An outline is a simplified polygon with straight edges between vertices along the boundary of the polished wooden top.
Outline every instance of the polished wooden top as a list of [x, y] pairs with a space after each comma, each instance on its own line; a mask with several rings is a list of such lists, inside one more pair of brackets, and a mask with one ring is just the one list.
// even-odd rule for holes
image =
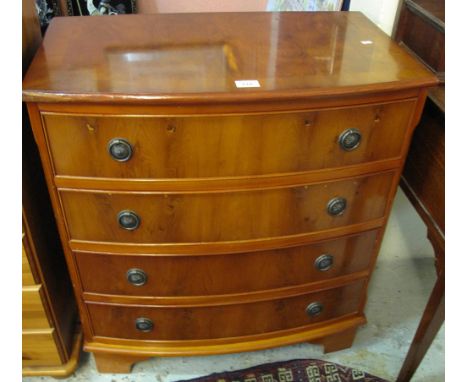
[[[438, 82], [433, 75], [359, 12], [299, 12], [263, 13], [162, 14], [146, 15], [125, 15], [113, 17], [55, 17], [23, 82], [24, 101], [127, 102], [151, 103], [158, 102], [194, 102], [251, 101], [255, 99], [288, 99], [384, 91], [431, 86]], [[237, 80], [258, 80], [261, 87], [239, 88], [235, 85]]]

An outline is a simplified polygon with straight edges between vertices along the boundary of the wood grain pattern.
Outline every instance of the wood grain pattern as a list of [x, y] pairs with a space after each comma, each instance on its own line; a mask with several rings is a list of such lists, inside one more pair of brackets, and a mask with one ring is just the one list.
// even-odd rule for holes
[[56, 378], [65, 378], [73, 374], [77, 367], [81, 352], [82, 348], [83, 336], [81, 332], [76, 334], [73, 343], [73, 347], [71, 355], [68, 361], [64, 364], [57, 366], [45, 365], [25, 366], [23, 363], [22, 373], [23, 377], [37, 377], [47, 375]]
[[[362, 178], [300, 187], [237, 193], [195, 194], [155, 194], [98, 192], [100, 193], [68, 191], [62, 190], [60, 194], [71, 238], [81, 240], [138, 243], [164, 243], [205, 242], [253, 239], [289, 235], [337, 227], [379, 218], [383, 216], [386, 204], [387, 196], [394, 174], [390, 172]], [[123, 210], [133, 210], [140, 216], [141, 222], [139, 227], [133, 231], [122, 230], [117, 221], [117, 214]], [[345, 197], [349, 205], [341, 216], [330, 216], [327, 211], [327, 204], [334, 197]], [[201, 220], [201, 216], [207, 217]]]
[[428, 100], [426, 104], [420, 124], [415, 130], [412, 142], [403, 174], [403, 181], [411, 188], [411, 192], [417, 196], [419, 202], [425, 209], [433, 222], [442, 233], [445, 232], [445, 115], [432, 101]]
[[[361, 14], [357, 12], [286, 12], [282, 13], [230, 13], [158, 15], [123, 15], [117, 19], [103, 18], [54, 18], [24, 82], [23, 92], [25, 101], [84, 102], [164, 103], [209, 102], [272, 100], [330, 96], [423, 87], [434, 84], [434, 77]], [[260, 89], [237, 89], [234, 80], [257, 79], [261, 85]], [[372, 46], [361, 44], [361, 40], [373, 40]]]
[[[192, 340], [242, 336], [260, 333], [272, 332], [277, 330], [298, 327], [357, 312], [363, 285], [362, 281], [344, 287], [281, 300], [260, 302], [253, 304], [231, 305], [215, 307], [191, 308], [163, 308], [120, 306], [97, 304], [87, 304], [93, 323], [93, 328], [95, 335], [115, 338], [123, 338], [153, 340]], [[154, 330], [148, 333], [140, 332], [135, 328], [135, 319], [139, 317], [146, 317], [154, 321]], [[316, 317], [310, 317], [305, 313], [306, 306], [315, 301], [323, 302], [324, 308], [322, 314]]]
[[33, 275], [31, 269], [27, 256], [24, 243], [24, 233], [23, 233], [22, 254], [22, 285], [25, 286], [31, 286], [35, 285], [35, 280]]
[[[227, 177], [297, 172], [338, 167], [393, 158], [401, 156], [401, 145], [415, 102], [407, 101], [366, 107], [298, 113], [198, 117], [194, 116], [141, 117], [131, 116], [75, 116], [55, 114], [42, 114], [56, 174], [87, 177], [136, 178], [178, 178]], [[115, 138], [123, 138], [133, 146], [132, 157], [126, 162], [119, 162], [113, 159], [108, 152], [108, 143]], [[358, 148], [352, 151], [343, 151], [338, 142], [340, 134], [351, 128], [360, 129], [362, 140]]]
[[53, 329], [45, 329], [47, 330], [23, 331], [22, 338], [22, 360], [23, 366], [59, 365], [62, 363], [60, 355], [58, 351], [58, 346], [56, 342], [56, 335]]
[[[119, 294], [131, 296], [190, 296], [249, 292], [302, 284], [329, 279], [367, 269], [376, 236], [376, 231], [370, 231], [362, 234], [312, 245], [250, 253], [242, 253], [233, 255], [205, 256], [196, 256], [189, 254], [177, 257], [144, 255], [103, 255], [87, 253], [75, 253], [84, 291], [105, 294]], [[142, 269], [147, 274], [147, 283], [141, 286], [134, 286], [127, 281], [127, 271], [133, 268]], [[317, 258], [325, 253], [333, 256], [333, 266], [328, 271], [319, 271], [314, 264]], [[225, 275], [232, 275], [227, 283]], [[104, 275], [101, 269], [107, 269]], [[259, 274], [258, 269], [263, 269]]]
[[51, 326], [44, 308], [44, 300], [43, 291], [41, 285], [33, 286], [23, 287], [22, 292], [22, 326], [23, 330], [28, 329], [43, 329], [50, 328]]
[[350, 315], [342, 318], [291, 329], [282, 330], [272, 333], [265, 333], [242, 337], [184, 341], [153, 341], [116, 339], [96, 336], [93, 341], [85, 342], [85, 350], [97, 353], [106, 353], [110, 355], [151, 356], [155, 355], [162, 356], [210, 355], [214, 354], [237, 353], [243, 351], [261, 350], [278, 346], [292, 344], [308, 340], [321, 344], [329, 336], [366, 323], [365, 317], [361, 315]]
[[[339, 108], [351, 106], [361, 106], [369, 104], [384, 103], [418, 98], [421, 88], [403, 88], [393, 87], [387, 90], [376, 93], [363, 92], [345, 93], [330, 97], [313, 98], [306, 96], [297, 96], [293, 102], [287, 99], [273, 100], [267, 95], [254, 99], [250, 97], [220, 102], [202, 102], [180, 103], [168, 100], [163, 103], [147, 103], [143, 101], [139, 103], [130, 102], [126, 103], [115, 102], [96, 103], [74, 102], [72, 98], [67, 102], [39, 102], [35, 103], [42, 112], [74, 114], [78, 116], [92, 114], [105, 116], [120, 115], [148, 116], [161, 115], [209, 115], [216, 114], [220, 115], [283, 112], [303, 111], [330, 108]], [[439, 83], [436, 77], [433, 77], [433, 87]]]
[[[400, 15], [395, 40], [411, 50], [415, 55], [419, 59], [435, 72], [436, 72], [444, 79], [445, 67], [445, 2], [440, 0], [434, 1], [426, 1], [417, 2], [411, 1], [404, 1]], [[427, 4], [429, 7], [426, 11]]]
[[[401, 181], [401, 187], [423, 220], [428, 229], [428, 238], [434, 247], [437, 276], [437, 280], [399, 374], [397, 380], [401, 382], [410, 380], [414, 374], [440, 328], [444, 320], [445, 300], [445, 189], [444, 185], [445, 173], [445, 87], [441, 85], [436, 88], [431, 89], [419, 125], [416, 127]], [[414, 37], [422, 37], [423, 32], [424, 38], [414, 38], [410, 40], [414, 47], [414, 52], [421, 54], [419, 58], [429, 66], [434, 66], [434, 62], [444, 62], [445, 6], [444, 0], [420, 0], [404, 3], [414, 13], [413, 17], [419, 19], [418, 24], [421, 32]], [[405, 14], [401, 15], [396, 37], [404, 40], [407, 36], [407, 30], [413, 27], [406, 23]], [[436, 42], [432, 47], [428, 47], [429, 35], [437, 35]], [[445, 73], [437, 73], [439, 77], [444, 78]], [[432, 30], [426, 34], [424, 30]]]
[[130, 243], [100, 242], [73, 240], [69, 241], [70, 250], [90, 253], [117, 254], [162, 254], [176, 256], [183, 256], [189, 253], [195, 255], [212, 255], [250, 252], [291, 247], [313, 243], [320, 241], [357, 233], [382, 227], [385, 223], [385, 218], [381, 218], [370, 221], [321, 231], [315, 231], [302, 234], [261, 239], [229, 241], [196, 243], [152, 243], [140, 244]]
[[429, 15], [445, 23], [445, 2], [440, 0], [412, 0], [412, 3], [416, 4], [418, 6], [423, 10]]
[[307, 294], [312, 291], [317, 292], [341, 287], [359, 280], [367, 279], [369, 275], [367, 271], [362, 271], [321, 281], [298, 285], [293, 285], [275, 289], [237, 293], [216, 295], [186, 296], [155, 296], [149, 295], [141, 296], [101, 294], [86, 292], [83, 293], [83, 301], [91, 303], [121, 305], [133, 305], [159, 307], [173, 307], [177, 308], [186, 307], [190, 308], [209, 307], [214, 307], [258, 302], [276, 299], [282, 299]]
[[348, 178], [387, 171], [400, 168], [404, 158], [391, 159], [346, 166], [337, 168], [330, 168], [319, 170], [268, 175], [235, 177], [189, 178], [137, 179], [104, 178], [64, 176], [55, 176], [54, 181], [58, 189], [70, 189], [112, 191], [150, 191], [175, 193], [182, 192], [239, 191], [274, 188], [296, 185], [306, 185], [344, 178]]

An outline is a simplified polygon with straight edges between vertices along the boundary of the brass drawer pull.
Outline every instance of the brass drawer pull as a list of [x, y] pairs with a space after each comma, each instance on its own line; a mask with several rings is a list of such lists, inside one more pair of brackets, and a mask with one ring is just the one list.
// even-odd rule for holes
[[132, 154], [132, 147], [130, 143], [126, 140], [121, 138], [115, 138], [108, 142], [108, 151], [111, 157], [116, 161], [123, 162], [127, 161], [131, 158]]
[[338, 140], [341, 148], [346, 151], [351, 151], [357, 149], [360, 144], [362, 136], [360, 131], [358, 129], [352, 128], [351, 129], [347, 129], [341, 133]]
[[326, 254], [321, 254], [315, 261], [315, 268], [320, 271], [323, 272], [327, 271], [332, 268], [334, 259], [332, 255]]
[[154, 326], [154, 325], [151, 319], [140, 317], [135, 320], [135, 326], [138, 331], [145, 332], [150, 332], [153, 330]]
[[138, 228], [140, 224], [140, 218], [135, 212], [128, 210], [124, 210], [119, 213], [117, 218], [119, 226], [124, 229], [129, 230], [134, 230]]
[[314, 302], [310, 304], [309, 304], [306, 309], [306, 312], [308, 316], [313, 317], [317, 316], [321, 314], [323, 310], [323, 304], [319, 302]]
[[147, 277], [146, 273], [142, 270], [137, 268], [132, 268], [127, 271], [127, 281], [131, 284], [135, 286], [141, 286], [145, 285], [147, 281]]
[[343, 214], [347, 206], [347, 202], [345, 198], [341, 197], [335, 197], [328, 202], [327, 207], [328, 214], [332, 216], [338, 216]]

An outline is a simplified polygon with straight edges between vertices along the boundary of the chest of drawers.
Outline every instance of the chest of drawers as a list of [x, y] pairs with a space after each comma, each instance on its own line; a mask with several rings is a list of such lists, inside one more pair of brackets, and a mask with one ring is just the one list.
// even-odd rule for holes
[[357, 326], [365, 323], [364, 308], [367, 288], [413, 130], [419, 118], [428, 88], [436, 83], [435, 77], [358, 13], [235, 13], [227, 14], [158, 15], [54, 19], [23, 83], [23, 94], [29, 110], [78, 303], [85, 337], [85, 349], [94, 353], [100, 371], [128, 371], [132, 363], [151, 356], [214, 354], [260, 349], [305, 341], [323, 344], [327, 352], [351, 346]]

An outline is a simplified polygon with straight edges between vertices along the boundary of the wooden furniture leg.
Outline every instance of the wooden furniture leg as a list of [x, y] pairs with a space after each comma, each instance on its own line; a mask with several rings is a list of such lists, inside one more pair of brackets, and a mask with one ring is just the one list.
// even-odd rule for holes
[[429, 232], [428, 237], [433, 245], [436, 252], [436, 256], [438, 269], [438, 278], [434, 287], [411, 345], [398, 377], [397, 382], [406, 382], [410, 380], [417, 369], [419, 365], [444, 321], [445, 315], [445, 283], [444, 254], [444, 248], [439, 246], [440, 241]]
[[328, 336], [323, 338], [321, 342], [324, 348], [324, 353], [328, 353], [343, 350], [348, 348], [352, 346], [354, 339], [356, 334], [357, 328], [353, 328], [345, 331]]
[[151, 357], [146, 357], [126, 355], [103, 353], [93, 353], [95, 359], [97, 370], [101, 373], [130, 373], [131, 370], [134, 363], [145, 360]]

